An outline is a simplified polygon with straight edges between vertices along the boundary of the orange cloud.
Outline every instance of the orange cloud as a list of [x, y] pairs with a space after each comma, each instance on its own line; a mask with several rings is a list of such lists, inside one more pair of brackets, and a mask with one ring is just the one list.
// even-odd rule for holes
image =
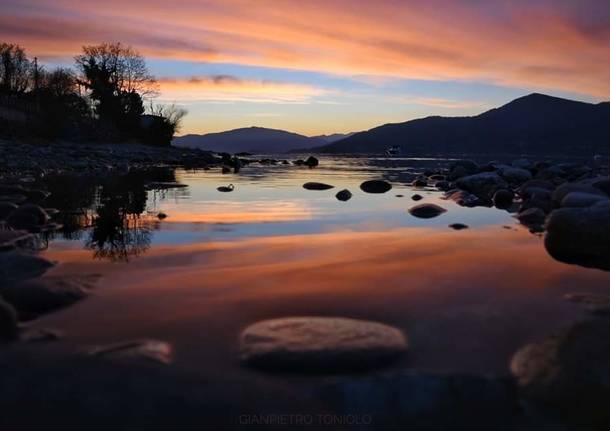
[[609, 7], [588, 0], [575, 5], [565, 1], [534, 0], [525, 6], [518, 3], [430, 1], [381, 1], [313, 0], [306, 2], [291, 0], [225, 0], [183, 1], [178, 4], [158, 0], [129, 2], [110, 0], [103, 3], [66, 0], [56, 0], [52, 6], [41, 0], [9, 0], [0, 19], [0, 39], [16, 38], [36, 54], [73, 55], [81, 44], [107, 40], [120, 40], [138, 46], [147, 56], [309, 70], [344, 75], [370, 75], [406, 78], [447, 80], [483, 80], [500, 84], [572, 91], [606, 98], [610, 93], [610, 51], [607, 47], [610, 42]]
[[278, 103], [301, 103], [309, 101], [314, 97], [327, 93], [323, 89], [307, 85], [257, 80], [244, 80], [228, 75], [194, 77], [183, 79], [163, 78], [159, 80], [162, 99], [178, 100], [182, 102], [195, 101], [228, 101]]

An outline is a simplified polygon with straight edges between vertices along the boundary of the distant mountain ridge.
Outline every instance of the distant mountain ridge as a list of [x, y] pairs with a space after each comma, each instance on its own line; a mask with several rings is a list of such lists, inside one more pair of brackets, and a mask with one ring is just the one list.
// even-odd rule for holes
[[610, 151], [610, 102], [591, 104], [534, 93], [514, 100], [502, 106], [472, 117], [445, 117], [433, 116], [400, 123], [386, 124], [310, 150], [321, 153], [382, 153], [388, 146], [399, 146], [405, 155], [482, 153], [491, 154], [585, 154]]
[[310, 137], [282, 130], [257, 127], [248, 127], [223, 132], [200, 135], [192, 134], [178, 137], [173, 140], [172, 145], [180, 147], [198, 148], [211, 151], [234, 153], [240, 152], [261, 153], [284, 153], [296, 149], [306, 149], [323, 145], [329, 142], [321, 137]]

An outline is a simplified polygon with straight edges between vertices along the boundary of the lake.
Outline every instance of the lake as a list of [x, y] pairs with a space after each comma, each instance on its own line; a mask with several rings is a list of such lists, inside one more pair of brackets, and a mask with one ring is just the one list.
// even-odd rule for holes
[[[92, 296], [71, 307], [36, 319], [34, 326], [60, 329], [66, 336], [56, 344], [69, 351], [132, 339], [159, 339], [173, 345], [174, 362], [164, 367], [193, 383], [204, 385], [216, 405], [200, 417], [202, 422], [234, 423], [243, 411], [292, 412], [296, 412], [334, 410], [334, 405], [323, 396], [312, 395], [321, 387], [342, 378], [370, 378], [400, 372], [509, 376], [509, 359], [522, 345], [540, 339], [587, 316], [579, 306], [565, 300], [563, 295], [580, 292], [604, 293], [610, 282], [610, 273], [555, 261], [545, 250], [542, 235], [531, 233], [508, 212], [489, 207], [465, 208], [447, 200], [434, 188], [412, 188], [409, 183], [422, 171], [448, 165], [445, 159], [393, 159], [321, 157], [318, 168], [252, 164], [237, 173], [223, 174], [217, 169], [195, 171], [160, 169], [96, 177], [52, 177], [45, 181], [52, 194], [45, 205], [60, 209], [63, 229], [45, 238], [40, 255], [58, 263], [47, 275], [94, 274], [100, 275]], [[402, 329], [409, 338], [409, 354], [389, 367], [354, 376], [303, 375], [268, 373], [239, 365], [238, 337], [243, 327], [263, 319], [291, 316], [336, 316], [379, 321]], [[436, 218], [422, 219], [408, 214], [414, 193], [448, 210]], [[358, 185], [368, 179], [386, 179], [394, 187], [385, 194], [365, 194]], [[188, 187], [162, 190], [144, 187], [152, 181], [178, 181]], [[312, 181], [332, 184], [333, 190], [304, 190], [303, 183]], [[335, 193], [346, 188], [354, 195], [347, 203], [335, 199]], [[232, 193], [220, 193], [216, 187], [234, 184]], [[470, 226], [458, 231], [448, 227], [455, 222]]]

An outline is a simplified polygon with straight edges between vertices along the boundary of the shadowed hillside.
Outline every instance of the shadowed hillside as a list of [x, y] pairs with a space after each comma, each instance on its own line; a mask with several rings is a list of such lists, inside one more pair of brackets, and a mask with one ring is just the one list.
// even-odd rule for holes
[[468, 153], [483, 153], [577, 154], [582, 155], [610, 151], [610, 102], [591, 104], [534, 93], [517, 99], [503, 106], [472, 117], [430, 117], [380, 126], [313, 150], [323, 153], [382, 153], [387, 146], [400, 146], [403, 154]]

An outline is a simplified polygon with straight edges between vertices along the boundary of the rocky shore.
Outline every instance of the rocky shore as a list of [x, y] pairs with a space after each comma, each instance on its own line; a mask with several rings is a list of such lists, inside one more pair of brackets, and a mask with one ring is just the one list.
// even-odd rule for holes
[[38, 176], [54, 173], [85, 172], [89, 173], [113, 170], [143, 169], [158, 166], [167, 166], [193, 168], [203, 168], [221, 163], [221, 159], [209, 152], [196, 149], [192, 149], [169, 147], [156, 147], [137, 144], [103, 144], [93, 143], [89, 144], [64, 142], [42, 143], [37, 144], [4, 140], [0, 139], [0, 178], [23, 177], [29, 175]]

